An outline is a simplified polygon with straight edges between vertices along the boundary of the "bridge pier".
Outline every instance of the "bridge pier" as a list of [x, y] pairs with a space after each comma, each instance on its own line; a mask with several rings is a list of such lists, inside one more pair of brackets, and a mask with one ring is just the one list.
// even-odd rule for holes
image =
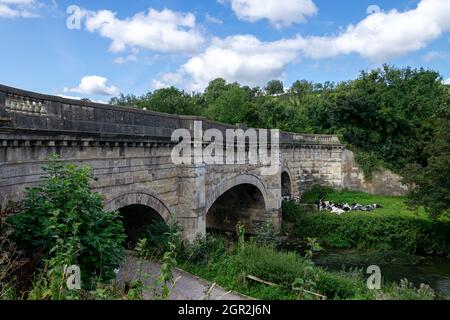
[[177, 167], [178, 191], [179, 202], [176, 211], [176, 216], [177, 220], [183, 228], [183, 237], [191, 242], [195, 238], [197, 234], [203, 235], [206, 233], [205, 210], [205, 189], [206, 167], [204, 164], [194, 164], [192, 165], [181, 165]]

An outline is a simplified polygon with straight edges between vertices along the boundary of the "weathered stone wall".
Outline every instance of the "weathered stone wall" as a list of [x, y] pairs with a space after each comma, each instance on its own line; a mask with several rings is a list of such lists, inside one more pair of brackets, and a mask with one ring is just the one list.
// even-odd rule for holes
[[319, 185], [330, 186], [338, 189], [343, 187], [342, 172], [342, 153], [345, 147], [338, 141], [337, 137], [316, 135], [316, 139], [326, 139], [325, 143], [313, 143], [314, 141], [309, 140], [297, 145], [292, 145], [283, 149], [282, 156], [282, 170], [288, 173], [291, 178], [292, 184], [292, 196], [297, 197], [313, 185]]
[[368, 193], [386, 195], [394, 195], [399, 196], [404, 195], [408, 192], [408, 187], [402, 184], [400, 176], [388, 170], [384, 169], [375, 171], [371, 180], [369, 181], [364, 178], [363, 171], [360, 169], [355, 160], [355, 156], [353, 152], [347, 149], [345, 149], [342, 154], [342, 177], [343, 187], [352, 190], [359, 191], [363, 191]]

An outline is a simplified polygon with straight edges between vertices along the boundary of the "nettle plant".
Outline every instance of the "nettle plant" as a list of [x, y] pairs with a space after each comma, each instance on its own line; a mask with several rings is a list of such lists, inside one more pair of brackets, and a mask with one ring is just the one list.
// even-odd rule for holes
[[83, 283], [87, 286], [93, 281], [113, 279], [114, 275], [114, 270], [119, 264], [122, 258], [125, 237], [124, 228], [118, 212], [104, 211], [101, 196], [90, 189], [90, 168], [86, 166], [78, 167], [72, 164], [64, 165], [56, 154], [43, 169], [45, 173], [37, 187], [28, 189], [21, 212], [9, 218], [9, 222], [13, 229], [13, 237], [17, 244], [44, 263], [40, 264], [52, 274], [56, 272], [60, 275], [65, 265], [76, 265], [80, 266]]

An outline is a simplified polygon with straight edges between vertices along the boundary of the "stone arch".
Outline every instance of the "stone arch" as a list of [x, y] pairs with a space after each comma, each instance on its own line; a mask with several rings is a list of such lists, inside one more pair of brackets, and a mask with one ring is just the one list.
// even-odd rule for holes
[[151, 194], [139, 192], [137, 193], [132, 193], [124, 194], [110, 200], [105, 201], [104, 209], [110, 211], [115, 211], [127, 206], [134, 205], [143, 205], [148, 207], [152, 209], [158, 213], [167, 224], [170, 220], [171, 214], [169, 210], [165, 204], [157, 197]]
[[267, 190], [264, 184], [258, 177], [251, 175], [240, 175], [227, 180], [215, 187], [207, 200], [206, 210], [205, 215], [206, 229], [213, 232], [218, 231], [229, 231], [234, 232], [238, 222], [244, 223], [246, 233], [254, 233], [258, 224], [267, 219], [265, 215], [267, 211]]
[[281, 171], [281, 191], [282, 197], [292, 197], [293, 195], [293, 188], [292, 177], [290, 172], [288, 168], [286, 168]]
[[231, 189], [239, 185], [243, 185], [245, 184], [252, 185], [260, 191], [263, 196], [264, 200], [264, 205], [267, 206], [267, 189], [265, 185], [261, 179], [255, 175], [246, 174], [242, 175], [236, 176], [225, 181], [221, 183], [210, 192], [206, 200], [206, 207], [205, 213], [207, 213], [211, 207], [219, 197]]
[[106, 202], [105, 205], [105, 209], [111, 211], [119, 211], [122, 217], [122, 220], [127, 238], [125, 246], [130, 249], [134, 247], [141, 236], [148, 230], [147, 228], [153, 225], [158, 229], [157, 224], [160, 222], [168, 224], [170, 217], [170, 212], [160, 199], [153, 195], [145, 193], [127, 193]]

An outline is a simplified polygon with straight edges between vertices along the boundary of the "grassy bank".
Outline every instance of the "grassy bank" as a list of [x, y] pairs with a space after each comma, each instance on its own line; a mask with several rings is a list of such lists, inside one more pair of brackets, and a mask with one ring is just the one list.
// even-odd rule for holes
[[[184, 269], [198, 276], [218, 284], [227, 289], [259, 299], [281, 300], [308, 299], [321, 299], [324, 295], [326, 299], [339, 300], [405, 299], [435, 299], [433, 291], [426, 286], [416, 289], [408, 283], [383, 285], [381, 290], [372, 291], [368, 289], [361, 272], [329, 272], [314, 265], [310, 260], [300, 257], [297, 253], [277, 251], [272, 247], [262, 245], [252, 240], [239, 244], [235, 244], [222, 238], [209, 238], [209, 240], [199, 240], [179, 258], [179, 266]], [[276, 285], [265, 284], [249, 279], [249, 275]], [[191, 255], [189, 251], [197, 253]], [[203, 251], [203, 255], [198, 254]]]
[[303, 200], [304, 204], [312, 204], [318, 199], [320, 191], [326, 194], [326, 199], [340, 203], [359, 203], [365, 205], [377, 203], [383, 207], [370, 212], [350, 212], [339, 216], [328, 212], [313, 210], [311, 206], [299, 205], [292, 203], [285, 203], [283, 207], [283, 213], [285, 221], [294, 223], [292, 231], [294, 235], [300, 238], [315, 237], [324, 245], [328, 247], [345, 249], [356, 248], [390, 250], [399, 250], [409, 253], [434, 254], [450, 256], [450, 221], [442, 219], [437, 221], [432, 220], [422, 211], [411, 211], [404, 203], [404, 197], [383, 196], [349, 191], [337, 192], [330, 189], [316, 188], [304, 195]]

